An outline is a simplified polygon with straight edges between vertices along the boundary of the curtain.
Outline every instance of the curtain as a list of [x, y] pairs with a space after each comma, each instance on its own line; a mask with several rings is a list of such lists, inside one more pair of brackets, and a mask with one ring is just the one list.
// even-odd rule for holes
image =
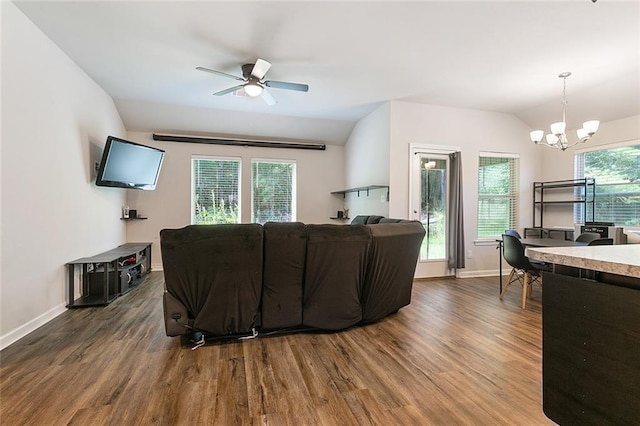
[[461, 159], [461, 152], [454, 152], [449, 154], [450, 162], [450, 181], [449, 188], [450, 192], [449, 197], [449, 224], [448, 235], [449, 239], [448, 256], [448, 265], [450, 269], [456, 269], [465, 268], [465, 246], [464, 231], [463, 208], [462, 174]]

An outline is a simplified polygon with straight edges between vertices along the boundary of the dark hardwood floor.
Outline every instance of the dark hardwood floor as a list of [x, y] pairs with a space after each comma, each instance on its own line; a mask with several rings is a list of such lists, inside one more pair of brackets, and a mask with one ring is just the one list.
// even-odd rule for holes
[[555, 424], [544, 416], [541, 406], [541, 325], [540, 288], [536, 288], [524, 311], [520, 307], [520, 288], [509, 289], [503, 302], [499, 300], [497, 277], [415, 281], [412, 304], [378, 323], [335, 333], [294, 334], [206, 345], [194, 351], [181, 345], [180, 339], [164, 336], [161, 298], [163, 282], [162, 272], [151, 272], [140, 286], [105, 308], [71, 309], [0, 353], [0, 423], [4, 425], [97, 424], [232, 425], [236, 424], [409, 425], [534, 425]]

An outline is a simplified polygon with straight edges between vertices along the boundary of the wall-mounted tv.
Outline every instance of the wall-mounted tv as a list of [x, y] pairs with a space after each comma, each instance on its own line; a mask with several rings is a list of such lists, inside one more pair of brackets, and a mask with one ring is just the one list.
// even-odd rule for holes
[[148, 190], [154, 190], [157, 182], [164, 156], [164, 151], [159, 149], [124, 140], [110, 135], [107, 140], [98, 171], [96, 181], [97, 186], [115, 187]]

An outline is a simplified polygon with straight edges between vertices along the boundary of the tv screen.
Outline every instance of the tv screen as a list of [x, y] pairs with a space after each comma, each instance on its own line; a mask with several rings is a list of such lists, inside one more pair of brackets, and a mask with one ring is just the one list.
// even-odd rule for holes
[[154, 190], [157, 182], [165, 151], [159, 149], [124, 140], [113, 136], [108, 136], [96, 179], [96, 186], [102, 186], [149, 190]]

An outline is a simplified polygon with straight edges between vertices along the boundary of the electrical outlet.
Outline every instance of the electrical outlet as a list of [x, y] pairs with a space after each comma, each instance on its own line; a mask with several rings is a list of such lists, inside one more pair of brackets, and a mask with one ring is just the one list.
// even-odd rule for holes
[[468, 259], [472, 259], [473, 257], [473, 253], [471, 249], [470, 248], [467, 252], [467, 257]]

